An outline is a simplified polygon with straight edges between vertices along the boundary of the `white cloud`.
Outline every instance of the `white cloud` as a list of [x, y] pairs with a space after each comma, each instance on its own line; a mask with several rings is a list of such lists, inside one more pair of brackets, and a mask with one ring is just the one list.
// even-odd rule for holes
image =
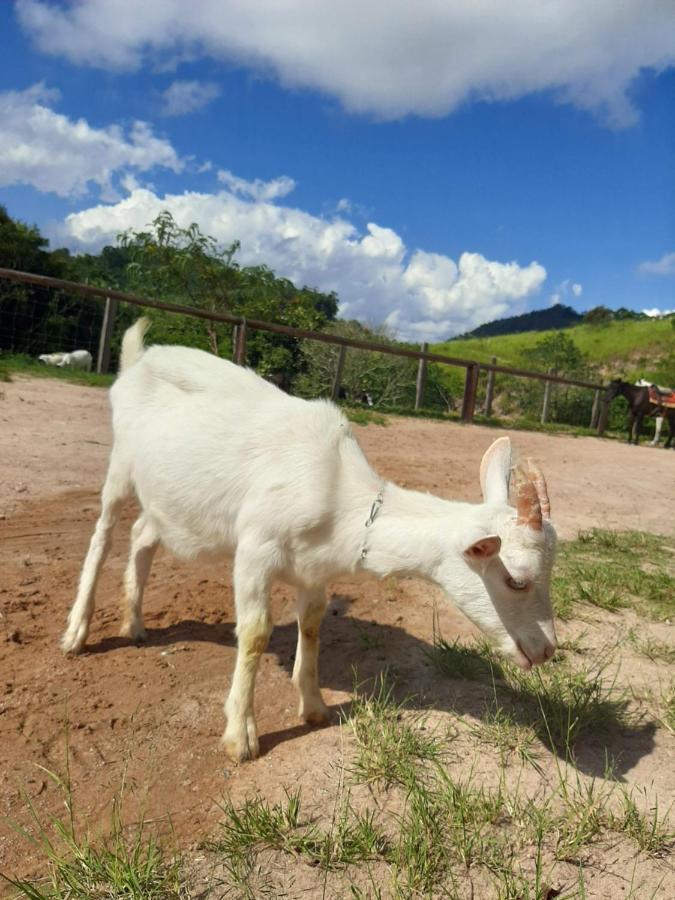
[[169, 117], [181, 116], [195, 112], [203, 108], [220, 95], [220, 87], [214, 82], [201, 82], [194, 80], [175, 80], [162, 94], [163, 103], [162, 114]]
[[662, 310], [658, 308], [650, 308], [648, 309], [642, 309], [641, 312], [649, 317], [653, 317], [657, 318], [673, 314], [675, 313], [675, 309]]
[[583, 286], [578, 283], [572, 283], [570, 279], [565, 279], [557, 285], [554, 291], [549, 298], [549, 306], [554, 306], [560, 303], [564, 303], [569, 300], [568, 294], [571, 292], [575, 298], [580, 297], [583, 291]]
[[653, 261], [645, 261], [638, 266], [639, 271], [650, 274], [663, 275], [670, 275], [675, 274], [675, 252], [665, 253], [659, 260]]
[[284, 86], [313, 88], [337, 98], [349, 110], [391, 119], [411, 114], [441, 117], [470, 100], [508, 100], [551, 89], [559, 100], [599, 112], [614, 125], [631, 125], [638, 115], [628, 96], [631, 83], [643, 69], [661, 70], [675, 64], [675, 18], [670, 0], [547, 0], [546, 4], [523, 0], [482, 0], [478, 3], [457, 0], [411, 3], [406, 0], [341, 0], [316, 0], [312, 3], [296, 0], [202, 0], [198, 3], [169, 0], [83, 0], [66, 6], [50, 0], [18, 0], [16, 8], [20, 21], [44, 52], [65, 56], [73, 62], [117, 69], [136, 69], [149, 59], [156, 65], [169, 58], [207, 56], [250, 67], [276, 77]]
[[238, 177], [228, 170], [219, 170], [217, 174], [218, 180], [225, 185], [230, 192], [239, 196], [257, 201], [269, 201], [286, 196], [295, 189], [296, 184], [293, 179], [285, 175], [268, 181], [257, 179], [251, 181]]
[[342, 315], [377, 325], [384, 323], [401, 336], [416, 340], [438, 339], [473, 328], [484, 321], [524, 311], [527, 299], [538, 291], [546, 278], [546, 270], [535, 261], [526, 266], [489, 260], [478, 253], [462, 253], [457, 262], [444, 255], [407, 248], [396, 231], [370, 222], [362, 233], [345, 218], [324, 219], [292, 207], [236, 195], [231, 189], [212, 194], [189, 192], [161, 197], [146, 189], [137, 189], [128, 197], [113, 205], [99, 205], [68, 216], [56, 238], [75, 249], [94, 249], [114, 240], [116, 234], [128, 228], [143, 229], [164, 209], [170, 210], [182, 227], [197, 221], [202, 230], [225, 244], [237, 239], [241, 241], [240, 263], [248, 265], [266, 263], [278, 274], [296, 283], [339, 293]]
[[132, 169], [143, 173], [158, 165], [179, 172], [184, 165], [168, 141], [155, 135], [147, 124], [139, 121], [132, 125], [127, 136], [120, 127], [93, 128], [83, 119], [73, 120], [49, 108], [58, 100], [58, 92], [48, 89], [41, 83], [22, 91], [0, 91], [0, 122], [2, 126], [2, 139], [0, 143], [0, 186], [23, 184], [31, 185], [41, 191], [52, 192], [64, 197], [85, 194], [92, 182], [99, 186], [105, 199], [114, 199], [118, 196], [112, 184], [113, 175], [123, 175]]

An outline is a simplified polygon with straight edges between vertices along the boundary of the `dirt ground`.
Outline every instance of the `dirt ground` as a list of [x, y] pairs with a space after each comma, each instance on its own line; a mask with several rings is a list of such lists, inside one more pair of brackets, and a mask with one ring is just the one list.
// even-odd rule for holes
[[[118, 605], [132, 508], [128, 509], [98, 588], [98, 603], [86, 653], [75, 659], [64, 659], [57, 646], [98, 509], [98, 495], [111, 442], [106, 391], [47, 380], [18, 380], [0, 387], [0, 814], [25, 822], [24, 790], [42, 811], [64, 812], [59, 792], [39, 765], [63, 773], [68, 735], [70, 771], [77, 809], [94, 827], [107, 821], [111, 797], [125, 784], [125, 810], [159, 821], [169, 817], [181, 847], [198, 842], [219, 819], [218, 801], [229, 792], [235, 801], [258, 790], [272, 797], [282, 784], [302, 785], [318, 806], [331, 787], [331, 761], [338, 757], [342, 739], [336, 709], [351, 698], [354, 666], [365, 679], [388, 665], [413, 692], [447, 709], [463, 703], [470, 713], [470, 694], [442, 698], [425, 655], [432, 638], [432, 614], [436, 604], [444, 638], [474, 633], [471, 625], [426, 584], [405, 580], [379, 582], [345, 577], [333, 585], [329, 612], [322, 630], [321, 678], [328, 704], [336, 710], [335, 724], [314, 731], [299, 723], [290, 675], [296, 640], [291, 589], [280, 586], [274, 592], [275, 631], [258, 678], [257, 708], [262, 757], [237, 769], [229, 764], [218, 744], [224, 725], [222, 706], [234, 660], [234, 621], [229, 562], [178, 563], [162, 551], [155, 561], [144, 604], [148, 641], [138, 648], [117, 637]], [[548, 479], [554, 519], [562, 538], [573, 537], [580, 528], [598, 526], [675, 535], [675, 453], [598, 439], [514, 432], [510, 436], [520, 452], [539, 461]], [[479, 501], [478, 465], [485, 448], [504, 431], [433, 421], [399, 419], [386, 426], [353, 427], [362, 446], [379, 473], [403, 485], [457, 499]], [[675, 788], [672, 742], [642, 733], [626, 757], [623, 774], [659, 789], [668, 803]], [[0, 871], [26, 874], [36, 868], [28, 846], [0, 822]]]

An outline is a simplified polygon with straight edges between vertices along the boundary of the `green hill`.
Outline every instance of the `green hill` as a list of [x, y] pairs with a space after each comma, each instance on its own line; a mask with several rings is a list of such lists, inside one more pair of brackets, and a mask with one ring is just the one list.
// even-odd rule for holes
[[475, 328], [463, 337], [487, 337], [510, 334], [554, 329], [567, 328], [581, 323], [583, 316], [570, 307], [559, 303], [546, 309], [537, 310], [520, 315], [492, 321]]
[[[621, 376], [631, 379], [641, 377], [667, 384], [675, 384], [675, 316], [669, 318], [613, 321], [602, 325], [578, 325], [564, 329], [564, 334], [572, 340], [587, 362], [604, 380]], [[485, 362], [496, 356], [501, 365], [530, 368], [527, 351], [531, 351], [546, 338], [556, 334], [554, 330], [485, 337], [466, 337], [443, 342], [433, 346], [434, 352]]]

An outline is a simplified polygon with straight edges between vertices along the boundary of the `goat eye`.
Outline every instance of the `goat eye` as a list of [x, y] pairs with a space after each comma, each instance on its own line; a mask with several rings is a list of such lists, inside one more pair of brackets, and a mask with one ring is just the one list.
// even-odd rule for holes
[[507, 583], [510, 588], [515, 591], [525, 591], [528, 587], [528, 581], [520, 580], [509, 577], [507, 580]]

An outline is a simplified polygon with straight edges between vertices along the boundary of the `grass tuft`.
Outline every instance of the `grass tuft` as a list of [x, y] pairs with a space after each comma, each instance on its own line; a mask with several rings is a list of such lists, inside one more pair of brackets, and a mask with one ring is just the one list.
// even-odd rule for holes
[[657, 802], [647, 813], [641, 811], [632, 797], [624, 790], [622, 794], [622, 810], [620, 814], [611, 816], [609, 826], [615, 831], [624, 834], [633, 840], [639, 850], [653, 857], [661, 857], [667, 855], [675, 843], [675, 832], [669, 830], [667, 822], [667, 815], [660, 816]]
[[675, 594], [675, 566], [672, 539], [640, 532], [620, 532], [595, 528], [579, 532], [577, 540], [561, 543], [552, 584], [552, 595], [555, 612], [562, 619], [572, 618], [575, 603], [584, 603], [611, 611], [630, 606], [658, 621], [666, 620], [673, 615], [672, 598]]
[[443, 750], [443, 742], [439, 736], [427, 730], [424, 717], [407, 712], [404, 704], [395, 701], [391, 684], [383, 674], [376, 682], [374, 690], [369, 695], [356, 694], [346, 721], [353, 733], [356, 751], [355, 758], [351, 765], [350, 772], [357, 782], [389, 786], [393, 784], [408, 785], [415, 777], [415, 764], [424, 761], [435, 761], [441, 758]]
[[64, 819], [52, 815], [48, 826], [43, 824], [31, 800], [25, 797], [32, 823], [31, 831], [15, 825], [15, 829], [40, 851], [47, 873], [38, 880], [20, 880], [0, 872], [0, 878], [18, 891], [17, 897], [26, 897], [32, 900], [105, 900], [109, 898], [129, 898], [133, 900], [187, 900], [189, 893], [183, 878], [181, 861], [177, 855], [169, 855], [154, 834], [149, 833], [142, 819], [130, 834], [123, 826], [119, 800], [113, 802], [109, 835], [104, 839], [92, 842], [88, 834], [80, 835], [75, 828], [72, 793], [69, 782], [46, 770], [47, 774], [63, 792], [68, 816]]

